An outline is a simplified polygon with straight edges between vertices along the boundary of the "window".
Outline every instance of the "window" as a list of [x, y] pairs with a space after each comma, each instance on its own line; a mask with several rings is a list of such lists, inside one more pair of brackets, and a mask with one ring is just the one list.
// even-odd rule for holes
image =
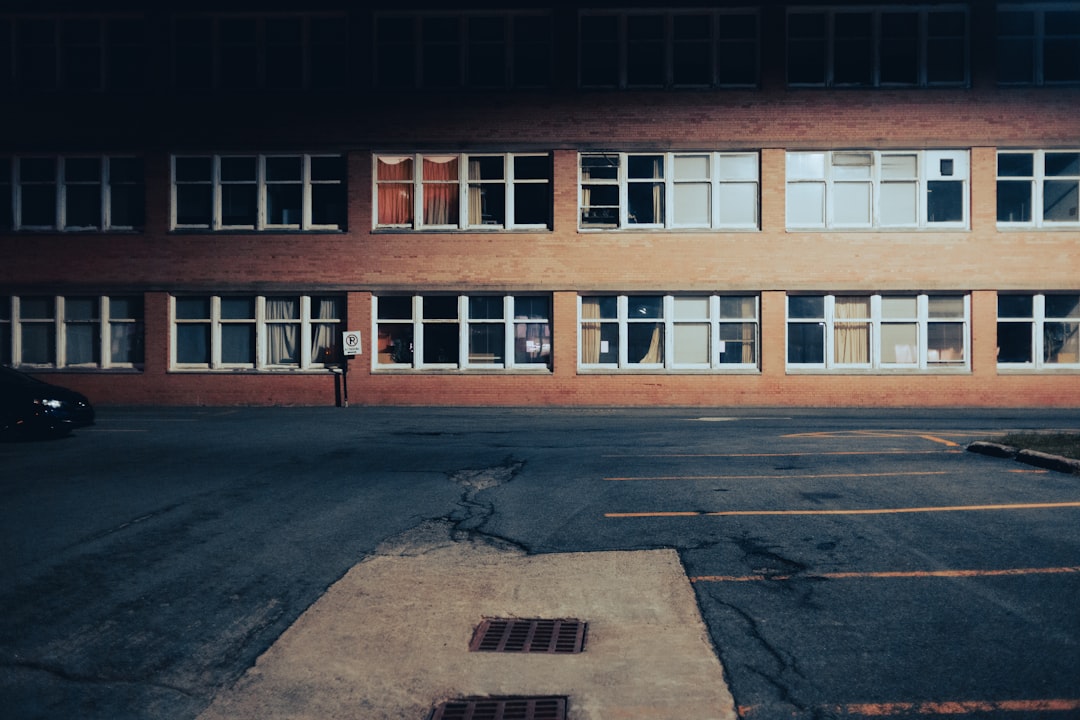
[[1064, 368], [1080, 369], [1080, 294], [1074, 293], [1000, 294], [998, 300], [997, 342], [999, 367], [1043, 369]]
[[684, 295], [588, 295], [579, 297], [579, 363], [584, 368], [633, 369], [756, 369], [758, 353], [757, 296]]
[[136, 16], [97, 17], [91, 16], [75, 16], [60, 18], [34, 16], [0, 20], [0, 89], [13, 87], [28, 92], [57, 91], [83, 92], [136, 90], [144, 88], [147, 63], [144, 19]]
[[225, 369], [298, 370], [319, 369], [340, 361], [339, 337], [344, 315], [344, 299], [339, 297], [306, 295], [294, 296], [179, 296], [173, 298], [173, 369]]
[[787, 152], [787, 228], [856, 228], [967, 227], [968, 152], [962, 150], [890, 151], [886, 152], [853, 150], [824, 152]]
[[999, 224], [1045, 227], [1060, 225], [1075, 227], [1080, 224], [1080, 151], [1039, 151], [1001, 151], [997, 157], [997, 220]]
[[282, 230], [345, 230], [346, 210], [344, 157], [339, 155], [250, 155], [176, 156], [172, 157], [173, 199], [172, 229], [245, 230], [269, 231]]
[[550, 227], [552, 166], [549, 154], [417, 154], [413, 155], [375, 155], [375, 225], [380, 229], [396, 228], [426, 230], [469, 229], [493, 230], [504, 229], [545, 229]]
[[967, 295], [904, 295], [852, 294], [848, 295], [792, 295], [788, 297], [787, 318], [787, 363], [789, 368], [926, 370], [954, 367], [968, 369], [969, 303]]
[[895, 86], [966, 86], [969, 81], [969, 36], [967, 11], [961, 6], [946, 6], [882, 9], [863, 7], [828, 9], [791, 9], [787, 17], [787, 82], [793, 86], [830, 87], [861, 86], [872, 87]]
[[1042, 4], [1001, 4], [997, 10], [997, 67], [998, 83], [1005, 85], [1059, 85], [1080, 83], [1080, 5], [1073, 3], [1046, 3]]
[[551, 368], [551, 296], [529, 295], [413, 295], [375, 297], [375, 369], [488, 369], [543, 370]]
[[585, 87], [754, 87], [758, 81], [758, 15], [751, 11], [658, 11], [627, 12], [584, 11], [579, 18], [580, 86]]
[[552, 43], [550, 14], [541, 12], [482, 13], [472, 14], [378, 14], [375, 20], [374, 67], [376, 88], [392, 90], [423, 88], [448, 89], [493, 89], [547, 87], [551, 83]]
[[144, 195], [143, 162], [140, 158], [91, 156], [83, 157], [49, 157], [0, 158], [0, 228], [20, 230], [101, 231], [132, 230], [141, 229], [144, 223]]
[[79, 367], [107, 369], [141, 367], [143, 360], [143, 313], [142, 298], [137, 296], [17, 296], [0, 298], [0, 363], [19, 366], [64, 368]]
[[241, 91], [248, 90], [332, 90], [347, 87], [349, 74], [348, 20], [345, 14], [238, 14], [234, 15], [187, 15], [174, 18], [172, 28], [173, 83], [177, 89], [190, 91], [213, 90]]
[[758, 193], [759, 160], [757, 153], [726, 153], [704, 152], [633, 154], [613, 153], [584, 153], [580, 155], [580, 228], [585, 229], [647, 229], [704, 228], [756, 229], [758, 225]]

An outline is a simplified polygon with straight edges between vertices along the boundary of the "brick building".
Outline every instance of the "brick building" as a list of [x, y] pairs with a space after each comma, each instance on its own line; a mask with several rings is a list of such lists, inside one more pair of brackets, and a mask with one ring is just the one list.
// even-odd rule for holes
[[[88, 12], [81, 3], [36, 2], [0, 14], [0, 308], [0, 361], [86, 392], [97, 404], [335, 404], [347, 388], [350, 404], [881, 406], [1080, 406], [1080, 2], [743, 2], [551, 5], [410, 3], [263, 3], [134, 3], [115, 0]], [[343, 332], [359, 331], [358, 355], [343, 355]]]

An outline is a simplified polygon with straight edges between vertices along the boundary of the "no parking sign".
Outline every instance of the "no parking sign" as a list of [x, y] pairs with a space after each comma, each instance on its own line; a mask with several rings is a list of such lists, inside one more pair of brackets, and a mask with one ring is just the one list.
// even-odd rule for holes
[[353, 356], [362, 354], [361, 335], [361, 331], [345, 331], [343, 334], [343, 352], [345, 356]]

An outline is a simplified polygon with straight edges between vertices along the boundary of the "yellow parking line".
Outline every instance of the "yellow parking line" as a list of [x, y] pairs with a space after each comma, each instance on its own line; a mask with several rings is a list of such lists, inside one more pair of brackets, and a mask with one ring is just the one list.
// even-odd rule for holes
[[[823, 713], [839, 716], [870, 717], [965, 715], [998, 712], [1020, 713], [1073, 712], [1080, 710], [1080, 699], [1057, 698], [1050, 699], [922, 702], [860, 703], [818, 706]], [[740, 718], [750, 720], [759, 714], [773, 713], [772, 707], [752, 706], [738, 706], [737, 711]]]
[[700, 576], [690, 577], [691, 582], [713, 583], [769, 581], [783, 581], [795, 578], [804, 579], [890, 579], [1007, 577], [1040, 574], [1061, 574], [1080, 573], [1080, 566], [1066, 566], [1064, 567], [993, 569], [985, 570], [955, 570], [909, 571], [845, 572], [839, 572], [815, 574], [794, 575]]
[[923, 507], [901, 508], [797, 510], [753, 510], [707, 511], [643, 512], [615, 513], [605, 513], [604, 517], [616, 519], [633, 518], [677, 517], [769, 516], [850, 515], [873, 515], [945, 512], [1008, 510], [1054, 509], [1080, 507], [1080, 502], [1065, 502], [1063, 503], [1041, 503], [986, 505]]
[[675, 476], [607, 477], [603, 480], [612, 481], [659, 481], [682, 480], [751, 480], [758, 479], [763, 480], [786, 479], [823, 479], [856, 478], [924, 476], [944, 475], [949, 474], [948, 471], [912, 471], [906, 472], [858, 473], [815, 474], [797, 475], [793, 474], [773, 475], [724, 475], [702, 476]]

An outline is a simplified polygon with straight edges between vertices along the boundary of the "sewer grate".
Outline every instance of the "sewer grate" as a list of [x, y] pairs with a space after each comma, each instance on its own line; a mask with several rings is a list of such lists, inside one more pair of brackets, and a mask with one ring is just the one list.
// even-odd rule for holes
[[584, 646], [586, 623], [577, 619], [543, 619], [487, 618], [477, 627], [469, 646], [469, 651], [480, 652], [532, 653], [553, 653], [566, 654], [583, 652]]
[[568, 699], [564, 697], [514, 697], [510, 698], [482, 698], [450, 700], [435, 708], [428, 720], [566, 720]]

